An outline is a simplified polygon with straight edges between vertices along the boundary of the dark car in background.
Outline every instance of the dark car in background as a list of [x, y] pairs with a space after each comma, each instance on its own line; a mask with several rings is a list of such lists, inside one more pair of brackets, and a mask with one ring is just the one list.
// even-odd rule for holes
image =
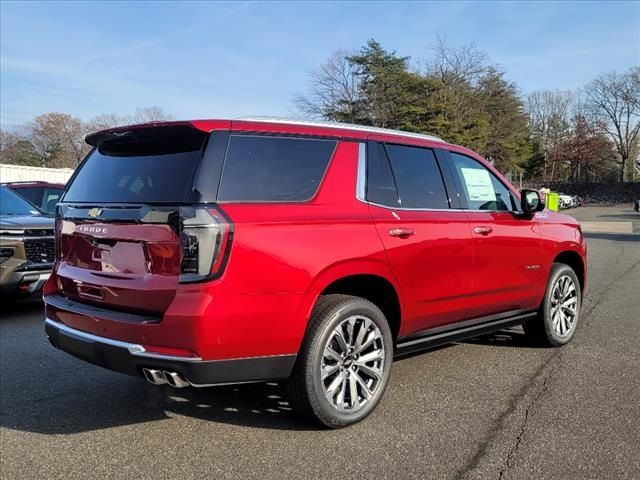
[[64, 191], [65, 185], [61, 184], [41, 181], [25, 181], [21, 182], [14, 182], [4, 183], [3, 185], [10, 189], [44, 212], [51, 215], [55, 214], [55, 209], [58, 202]]
[[40, 290], [49, 276], [53, 265], [55, 255], [54, 238], [54, 218], [45, 215], [28, 202], [5, 186], [0, 186], [0, 295], [12, 297], [31, 294]]

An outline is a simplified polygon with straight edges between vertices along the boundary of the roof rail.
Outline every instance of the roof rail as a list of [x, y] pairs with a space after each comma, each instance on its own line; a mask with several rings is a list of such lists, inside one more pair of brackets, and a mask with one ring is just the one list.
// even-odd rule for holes
[[440, 142], [444, 142], [444, 140], [437, 136], [384, 128], [361, 125], [328, 121], [312, 121], [293, 119], [281, 117], [256, 116], [244, 117], [236, 118], [237, 121], [244, 121], [287, 124], [294, 125], [343, 129], [348, 129], [358, 131], [408, 137]]

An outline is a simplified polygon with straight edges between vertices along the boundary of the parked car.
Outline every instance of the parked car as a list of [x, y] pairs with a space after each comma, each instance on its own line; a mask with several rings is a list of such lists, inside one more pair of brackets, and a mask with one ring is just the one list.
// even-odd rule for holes
[[11, 182], [2, 184], [24, 198], [30, 203], [38, 208], [48, 214], [55, 214], [55, 208], [65, 188], [64, 184], [51, 183], [42, 181], [26, 181], [22, 182]]
[[73, 176], [58, 208], [57, 231], [59, 258], [44, 291], [46, 333], [54, 346], [89, 362], [130, 375], [145, 377], [151, 384], [181, 387], [264, 381], [284, 381], [294, 410], [328, 427], [342, 427], [363, 419], [377, 406], [388, 384], [393, 357], [522, 323], [528, 337], [551, 347], [569, 343], [578, 324], [586, 275], [586, 246], [576, 219], [546, 210], [536, 190], [517, 191], [489, 163], [472, 151], [431, 136], [352, 125], [247, 118], [240, 121], [208, 120], [122, 127], [89, 135], [86, 140], [94, 149]]
[[50, 273], [54, 260], [54, 219], [44, 215], [25, 200], [4, 186], [0, 186], [0, 291], [3, 297], [12, 297], [34, 293], [41, 290]]
[[570, 195], [562, 193], [558, 193], [559, 201], [559, 208], [562, 209], [566, 209], [571, 208], [576, 205], [574, 205], [574, 197]]

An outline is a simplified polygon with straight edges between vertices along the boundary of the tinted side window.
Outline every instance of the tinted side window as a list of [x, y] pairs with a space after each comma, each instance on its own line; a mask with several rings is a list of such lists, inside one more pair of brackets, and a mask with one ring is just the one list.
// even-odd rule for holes
[[38, 207], [41, 207], [44, 188], [40, 187], [30, 187], [28, 188], [23, 188], [17, 189], [16, 193], [27, 199], [29, 202]]
[[457, 176], [467, 202], [468, 208], [472, 210], [511, 211], [513, 210], [510, 192], [487, 168], [472, 158], [452, 152], [450, 152], [454, 172]]
[[403, 208], [426, 208], [449, 209], [448, 199], [441, 174], [432, 150], [424, 148], [395, 145], [386, 145], [400, 197], [400, 203]]
[[337, 143], [331, 140], [239, 135], [231, 135], [226, 157], [224, 163], [218, 197], [219, 201], [260, 202], [280, 202], [305, 201], [314, 197]]
[[382, 205], [396, 207], [400, 206], [398, 194], [393, 176], [383, 144], [371, 142], [367, 160], [367, 190], [366, 195], [368, 201]]

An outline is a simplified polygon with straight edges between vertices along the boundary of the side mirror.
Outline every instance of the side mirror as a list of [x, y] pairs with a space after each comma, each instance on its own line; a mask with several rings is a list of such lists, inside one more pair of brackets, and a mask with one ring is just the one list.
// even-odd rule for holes
[[521, 205], [522, 211], [526, 214], [532, 214], [536, 212], [541, 211], [545, 208], [545, 204], [542, 198], [540, 193], [536, 190], [529, 190], [525, 189], [521, 191]]

